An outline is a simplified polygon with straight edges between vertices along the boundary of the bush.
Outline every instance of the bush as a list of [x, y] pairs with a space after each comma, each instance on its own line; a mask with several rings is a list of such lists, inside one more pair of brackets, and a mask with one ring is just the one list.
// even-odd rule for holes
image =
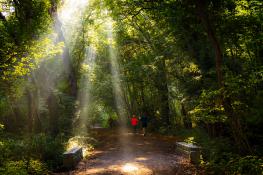
[[11, 175], [9, 174], [16, 175], [26, 175], [28, 174], [26, 169], [26, 165], [25, 162], [21, 161], [9, 161], [4, 164], [4, 165], [0, 170], [0, 174], [7, 175]]
[[263, 160], [259, 158], [256, 156], [247, 156], [245, 157], [239, 157], [228, 162], [228, 163], [226, 166], [226, 174], [229, 175], [238, 175], [242, 174], [247, 175], [259, 175], [263, 174]]
[[[64, 150], [63, 138], [53, 138], [50, 136], [43, 134], [38, 134], [34, 136], [22, 139], [20, 138], [16, 138], [2, 139], [0, 142], [0, 166], [6, 167], [6, 171], [13, 170], [12, 165], [16, 163], [20, 165], [19, 163], [20, 161], [24, 162], [24, 160], [38, 160], [38, 162], [34, 161], [29, 162], [33, 165], [29, 167], [33, 170], [36, 169], [41, 161], [45, 163], [50, 170], [59, 168], [62, 164], [62, 158]], [[20, 167], [22, 166], [17, 166]], [[10, 168], [7, 167], [12, 167]]]
[[34, 136], [29, 140], [30, 146], [27, 148], [29, 149], [31, 153], [31, 157], [35, 157], [45, 162], [50, 169], [55, 169], [59, 168], [62, 164], [63, 156], [63, 152], [65, 151], [63, 143], [63, 138], [61, 137], [56, 137], [55, 139], [50, 136], [46, 135], [42, 133]]
[[0, 142], [0, 153], [1, 151], [0, 158], [0, 166], [2, 166], [3, 165], [5, 161], [14, 160], [14, 161], [24, 159], [28, 156], [27, 155], [26, 153], [28, 149], [27, 147], [28, 145], [24, 140], [16, 139], [12, 139], [8, 138], [10, 139], [2, 139]]
[[49, 174], [48, 170], [45, 164], [44, 164], [38, 160], [30, 160], [28, 169], [28, 173], [34, 175], [44, 175]]
[[18, 161], [10, 161], [6, 162], [2, 168], [0, 168], [0, 174], [5, 175], [26, 175], [30, 174], [35, 175], [45, 175], [49, 174], [47, 167], [42, 163], [38, 160], [31, 160], [27, 161], [25, 160], [22, 160]]

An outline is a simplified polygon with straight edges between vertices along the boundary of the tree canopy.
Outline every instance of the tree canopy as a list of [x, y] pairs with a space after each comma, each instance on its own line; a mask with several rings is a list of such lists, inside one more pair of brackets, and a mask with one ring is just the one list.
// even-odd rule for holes
[[[196, 143], [205, 148], [202, 166], [207, 173], [222, 174], [261, 174], [263, 142], [261, 127], [263, 123], [263, 54], [262, 11], [263, 3], [259, 0], [122, 0], [76, 0], [0, 0], [0, 167], [0, 173], [9, 174], [13, 172], [28, 174], [43, 174], [60, 168], [62, 159], [60, 155], [66, 149], [65, 145], [71, 137], [79, 135], [86, 136], [93, 125], [98, 124], [109, 128], [109, 122], [112, 118], [117, 126], [124, 125], [132, 114], [149, 116], [149, 131], [168, 135], [177, 135], [190, 142]], [[32, 168], [35, 160], [40, 171], [28, 168], [29, 164]], [[16, 165], [20, 165], [20, 169], [15, 169]], [[19, 148], [24, 151], [18, 153]], [[26, 161], [27, 167], [23, 169]], [[58, 150], [56, 154], [52, 150]]]

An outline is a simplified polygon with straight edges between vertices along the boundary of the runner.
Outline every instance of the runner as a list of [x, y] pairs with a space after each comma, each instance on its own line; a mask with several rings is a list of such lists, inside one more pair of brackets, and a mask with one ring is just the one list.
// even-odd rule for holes
[[131, 119], [131, 124], [133, 128], [133, 132], [136, 133], [137, 131], [137, 126], [139, 121], [135, 115], [133, 115]]
[[140, 118], [142, 125], [143, 133], [144, 137], [146, 134], [146, 130], [148, 122], [148, 119], [145, 113], [141, 116], [141, 120]]

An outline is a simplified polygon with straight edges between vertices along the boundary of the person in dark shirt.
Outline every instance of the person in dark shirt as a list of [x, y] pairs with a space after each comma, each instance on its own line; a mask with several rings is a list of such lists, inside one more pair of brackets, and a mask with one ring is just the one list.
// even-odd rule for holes
[[141, 116], [141, 120], [140, 118], [141, 121], [143, 132], [144, 137], [146, 134], [146, 130], [148, 122], [148, 119], [145, 113]]

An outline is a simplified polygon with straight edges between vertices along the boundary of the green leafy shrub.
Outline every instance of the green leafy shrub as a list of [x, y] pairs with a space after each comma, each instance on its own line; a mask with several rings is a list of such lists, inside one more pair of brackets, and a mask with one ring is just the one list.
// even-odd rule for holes
[[4, 165], [0, 170], [0, 174], [7, 175], [11, 175], [9, 174], [16, 175], [26, 175], [28, 174], [26, 168], [26, 163], [23, 161], [9, 161], [4, 164]]
[[224, 174], [229, 175], [261, 175], [263, 172], [263, 160], [255, 156], [250, 156], [240, 157], [240, 155], [234, 151], [234, 147], [229, 139], [220, 137], [218, 138], [200, 137], [196, 136], [196, 140], [202, 147], [202, 158], [203, 156], [202, 166], [207, 170], [205, 171], [209, 174], [216, 174], [220, 175]]
[[18, 160], [23, 159], [27, 157], [27, 154], [26, 154], [28, 147], [27, 149], [28, 144], [23, 140], [19, 139], [14, 139], [8, 138], [10, 139], [2, 139], [0, 142], [0, 153], [1, 151], [0, 158], [0, 165], [2, 165], [5, 161], [12, 160]]
[[5, 175], [26, 175], [30, 174], [35, 175], [45, 175], [49, 174], [47, 167], [41, 162], [38, 160], [30, 160], [28, 161], [24, 160], [21, 160], [17, 161], [10, 161], [6, 162], [2, 168], [0, 168], [0, 174]]
[[64, 151], [63, 138], [61, 137], [56, 137], [55, 139], [50, 136], [49, 136], [42, 133], [37, 135], [36, 135], [29, 141], [30, 143], [29, 149], [32, 157], [36, 157], [45, 162], [46, 162], [49, 168], [54, 169], [58, 168], [62, 163], [63, 153], [65, 150]]
[[29, 164], [28, 171], [29, 174], [38, 175], [44, 175], [49, 174], [48, 170], [45, 164], [44, 164], [38, 160], [30, 160]]
[[[62, 137], [58, 137], [54, 138], [45, 134], [41, 133], [31, 137], [32, 138], [24, 138], [26, 139], [16, 138], [2, 139], [2, 141], [0, 141], [0, 166], [5, 166], [6, 162], [14, 161], [15, 162], [23, 160], [32, 160], [30, 159], [38, 160], [45, 163], [49, 169], [57, 169], [61, 164], [62, 166], [62, 157], [64, 150], [63, 138]], [[33, 167], [38, 165], [38, 162], [31, 162], [32, 163], [32, 167], [33, 171], [35, 169]]]
[[226, 168], [226, 174], [229, 175], [238, 175], [242, 174], [247, 175], [259, 175], [263, 174], [263, 160], [256, 156], [247, 156], [245, 157], [239, 157], [234, 159], [234, 158], [227, 163]]

